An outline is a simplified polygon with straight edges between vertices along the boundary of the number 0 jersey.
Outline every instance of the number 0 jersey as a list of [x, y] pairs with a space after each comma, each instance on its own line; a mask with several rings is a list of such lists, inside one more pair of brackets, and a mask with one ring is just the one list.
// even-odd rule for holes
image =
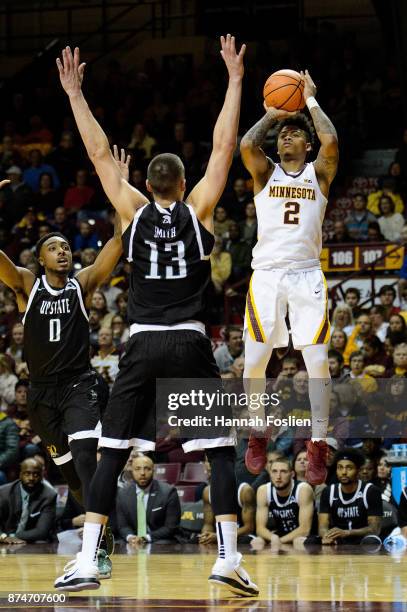
[[35, 382], [54, 381], [59, 378], [69, 378], [88, 370], [90, 366], [89, 359], [89, 329], [88, 318], [85, 308], [80, 283], [74, 278], [69, 278], [65, 286], [61, 289], [54, 289], [48, 283], [44, 274], [36, 280], [29, 297], [25, 314], [23, 319], [24, 329], [24, 352], [30, 373], [30, 381]]
[[326, 198], [322, 193], [318, 183], [313, 163], [307, 163], [302, 171], [295, 174], [288, 174], [278, 163], [263, 190], [254, 197], [258, 226], [258, 241], [253, 250], [252, 269], [285, 268], [304, 269], [320, 267], [320, 255], [322, 247], [322, 225], [327, 202]]
[[206, 304], [206, 294], [210, 279], [211, 268], [209, 259], [214, 243], [214, 237], [199, 221], [192, 206], [181, 202], [175, 202], [168, 208], [163, 208], [156, 203], [149, 203], [138, 210], [133, 221], [123, 234], [123, 249], [132, 265], [128, 306], [128, 320], [130, 324], [171, 325], [191, 320], [203, 321]]

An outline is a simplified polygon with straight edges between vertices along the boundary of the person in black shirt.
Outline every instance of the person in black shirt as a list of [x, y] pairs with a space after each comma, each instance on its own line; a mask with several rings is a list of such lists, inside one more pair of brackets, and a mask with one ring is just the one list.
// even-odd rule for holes
[[[74, 116], [89, 156], [95, 167], [107, 196], [121, 217], [124, 249], [131, 264], [128, 310], [130, 336], [103, 420], [101, 444], [104, 450], [92, 483], [84, 530], [82, 551], [68, 572], [56, 580], [54, 587], [63, 590], [81, 590], [89, 587], [98, 588], [99, 584], [95, 562], [99, 539], [116, 495], [117, 479], [127, 460], [132, 445], [144, 451], [153, 450], [155, 446], [155, 378], [170, 378], [215, 379], [217, 385], [220, 377], [204, 327], [204, 315], [211, 271], [209, 257], [214, 244], [213, 211], [224, 190], [237, 141], [242, 86], [244, 46], [236, 53], [234, 36], [221, 37], [221, 53], [229, 74], [229, 82], [223, 106], [214, 128], [213, 147], [204, 176], [192, 190], [184, 202], [186, 183], [184, 166], [178, 156], [168, 153], [158, 155], [150, 162], [147, 173], [147, 188], [155, 200], [151, 203], [144, 195], [121, 178], [111, 154], [107, 137], [91, 113], [81, 90], [85, 64], [80, 64], [78, 47], [73, 54], [68, 46], [62, 53], [62, 61], [57, 60], [62, 85], [69, 97]], [[239, 594], [249, 596], [258, 594], [258, 589], [241, 566], [241, 556], [237, 551], [237, 488], [234, 470], [234, 441], [229, 434], [218, 438], [189, 440], [183, 445], [185, 451], [204, 449], [211, 464], [211, 502], [217, 521], [219, 555], [209, 580]]]
[[401, 530], [401, 534], [407, 539], [407, 486], [402, 491], [400, 498], [399, 506], [398, 511], [398, 523]]
[[336, 544], [340, 543], [353, 544], [360, 543], [365, 536], [374, 535], [379, 537], [383, 513], [383, 507], [380, 490], [371, 483], [363, 482], [359, 479], [358, 474], [360, 469], [364, 463], [364, 457], [357, 449], [345, 448], [336, 454], [334, 462], [339, 483], [330, 485], [323, 490], [320, 501], [319, 522], [319, 534], [322, 539], [322, 544]]

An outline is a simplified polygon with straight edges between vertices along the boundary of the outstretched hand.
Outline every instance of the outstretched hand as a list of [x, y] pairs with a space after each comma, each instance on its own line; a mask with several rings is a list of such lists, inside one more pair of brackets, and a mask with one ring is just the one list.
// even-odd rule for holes
[[121, 175], [124, 180], [129, 181], [129, 168], [131, 160], [131, 156], [126, 154], [124, 148], [121, 148], [120, 157], [117, 145], [113, 145], [113, 154], [114, 158], [120, 169]]
[[10, 180], [6, 179], [1, 181], [0, 182], [0, 189], [4, 187], [5, 185], [10, 184]]
[[305, 72], [301, 71], [301, 76], [304, 82], [304, 86], [303, 97], [305, 101], [309, 97], [315, 97], [317, 90], [317, 88], [310, 75], [307, 69]]
[[75, 48], [73, 55], [70, 47], [68, 46], [62, 50], [62, 61], [58, 57], [56, 61], [62, 86], [68, 95], [75, 95], [80, 93], [84, 74], [85, 63], [80, 63], [80, 52], [78, 47]]
[[243, 60], [246, 49], [246, 44], [242, 45], [239, 53], [236, 52], [235, 37], [227, 33], [226, 38], [223, 36], [220, 37], [221, 46], [221, 50], [220, 52], [225, 63], [229, 74], [229, 79], [241, 80], [244, 73], [244, 65]]

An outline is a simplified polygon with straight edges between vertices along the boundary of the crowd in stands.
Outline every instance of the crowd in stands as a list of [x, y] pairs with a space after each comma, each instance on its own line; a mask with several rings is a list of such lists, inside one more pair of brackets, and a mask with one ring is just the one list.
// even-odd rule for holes
[[[94, 262], [98, 251], [113, 232], [113, 211], [86, 156], [55, 73], [33, 93], [17, 92], [3, 105], [0, 133], [0, 178], [8, 178], [11, 184], [0, 191], [0, 248], [13, 260], [37, 274], [41, 272], [33, 252], [36, 241], [50, 231], [60, 231], [71, 241], [75, 271]], [[370, 465], [370, 481], [380, 489], [383, 501], [392, 501], [390, 471], [383, 453], [395, 441], [407, 436], [407, 405], [404, 394], [407, 374], [407, 258], [398, 287], [401, 307], [394, 306], [396, 292], [393, 286], [383, 286], [378, 301], [371, 309], [360, 305], [359, 289], [351, 287], [332, 313], [329, 365], [334, 384], [332, 396], [331, 453], [349, 447], [361, 449]], [[161, 70], [153, 60], [146, 62], [143, 71], [125, 74], [117, 62], [110, 63], [104, 82], [88, 78], [89, 98], [96, 116], [108, 133], [111, 143], [125, 148], [132, 156], [129, 182], [146, 195], [145, 182], [147, 163], [156, 152], [171, 151], [180, 155], [185, 165], [189, 188], [204, 174], [210, 148], [211, 131], [223, 97], [221, 66], [211, 54], [204, 65], [197, 68], [193, 81], [182, 64]], [[24, 331], [13, 292], [0, 284], [0, 528], [9, 538], [27, 542], [46, 539], [60, 529], [80, 528], [84, 511], [71, 502], [63, 510], [57, 508], [57, 473], [31, 426], [26, 412], [29, 375], [23, 352]], [[386, 177], [350, 189], [343, 217], [325, 222], [324, 235], [327, 244], [397, 241], [407, 245], [406, 207], [407, 187], [407, 129]], [[236, 155], [228, 185], [215, 212], [215, 247], [211, 256], [212, 274], [210, 324], [223, 324], [224, 295], [250, 274], [251, 251], [258, 235], [252, 186]], [[365, 70], [360, 89], [356, 91], [352, 76], [361, 73], [359, 57], [350, 43], [343, 48], [344, 69], [336, 76], [331, 98], [322, 87], [322, 99], [347, 149], [356, 124], [360, 143], [371, 141], [373, 132], [390, 146], [397, 145], [398, 136], [393, 126], [386, 125], [386, 134], [377, 132], [377, 109], [387, 108], [386, 117], [396, 117], [399, 101], [395, 76], [390, 65], [381, 75]], [[134, 456], [122, 478], [117, 511], [117, 533], [130, 544], [170, 539], [189, 530], [175, 489], [154, 479], [152, 459]], [[239, 443], [237, 469], [243, 538], [255, 534], [264, 541], [287, 543], [294, 539], [271, 528], [265, 509], [278, 457], [278, 478], [286, 483], [282, 493], [291, 495], [292, 482], [304, 482], [304, 442], [308, 430], [291, 431], [282, 426], [273, 432], [267, 469], [255, 482], [244, 466], [245, 438]], [[111, 387], [117, 374], [119, 359], [129, 335], [126, 313], [129, 265], [124, 259], [93, 297], [89, 313], [91, 362]], [[309, 416], [308, 379], [300, 353], [289, 347], [274, 351], [267, 371], [282, 399], [281, 415]], [[240, 325], [227, 327], [213, 342], [215, 357], [223, 378], [242, 380], [245, 355]], [[162, 512], [144, 518], [144, 536], [138, 535], [137, 515], [127, 509], [139, 507], [138, 498], [146, 478], [163, 504]], [[185, 455], [177, 444], [159, 440], [156, 457], [161, 461], [203, 460], [202, 454]], [[195, 531], [202, 544], [213, 541], [209, 488], [201, 488], [206, 520]], [[297, 499], [313, 508], [314, 498], [322, 503], [324, 515], [330, 514], [325, 493], [303, 486]], [[245, 130], [261, 115], [261, 105], [245, 98], [241, 124]], [[248, 83], [259, 91], [267, 71], [248, 71]], [[327, 73], [322, 57], [312, 56], [314, 45], [308, 45], [317, 75]], [[312, 529], [307, 512], [307, 527], [297, 525], [298, 535], [307, 536]], [[334, 197], [338, 200], [348, 179], [341, 177]], [[395, 521], [407, 530], [406, 508]], [[336, 483], [336, 471], [332, 468], [326, 486]], [[367, 472], [366, 463], [357, 467], [360, 478]], [[152, 511], [147, 495], [142, 498], [147, 513]], [[324, 37], [324, 48], [332, 46], [328, 36]]]

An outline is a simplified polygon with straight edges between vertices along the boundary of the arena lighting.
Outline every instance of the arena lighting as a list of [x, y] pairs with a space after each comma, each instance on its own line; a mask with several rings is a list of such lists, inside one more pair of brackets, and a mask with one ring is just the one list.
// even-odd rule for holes
[[89, 226], [90, 225], [95, 225], [95, 220], [93, 219], [88, 219]]

